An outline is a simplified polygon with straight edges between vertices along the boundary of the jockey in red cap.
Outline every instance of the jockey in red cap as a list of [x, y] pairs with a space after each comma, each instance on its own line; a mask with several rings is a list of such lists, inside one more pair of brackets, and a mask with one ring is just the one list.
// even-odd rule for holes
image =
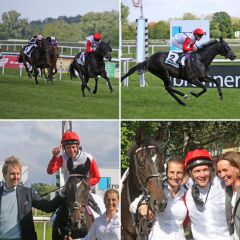
[[[228, 240], [232, 239], [228, 228], [227, 219], [225, 213], [225, 187], [223, 183], [214, 175], [213, 168], [213, 161], [211, 156], [207, 150], [203, 149], [197, 149], [188, 152], [185, 159], [185, 167], [189, 174], [192, 180], [193, 184], [187, 191], [186, 195], [185, 200], [189, 213], [190, 220], [191, 224], [191, 228], [193, 239], [202, 239], [206, 240], [209, 239]], [[206, 231], [209, 227], [209, 223], [211, 223], [211, 231]]]
[[85, 53], [81, 54], [78, 60], [77, 59], [78, 63], [83, 64], [85, 63], [85, 59], [92, 53], [95, 52], [98, 45], [101, 41], [101, 37], [102, 38], [100, 33], [97, 32], [95, 33], [94, 34], [87, 37], [86, 36], [85, 42], [86, 50], [85, 48]]
[[[57, 147], [55, 147], [52, 151], [53, 156], [48, 165], [47, 170], [48, 174], [53, 174], [62, 167], [62, 172], [66, 183], [70, 174], [78, 174], [78, 170], [84, 166], [85, 162], [89, 159], [91, 163], [89, 172], [88, 176], [89, 178], [89, 182], [90, 186], [94, 186], [96, 184], [100, 181], [100, 175], [99, 170], [95, 161], [91, 154], [84, 152], [80, 146], [80, 139], [76, 132], [69, 131], [62, 136], [61, 145]], [[94, 210], [95, 212], [100, 213], [101, 211], [92, 196], [90, 196], [88, 203]], [[65, 150], [61, 153], [62, 149]]]
[[196, 41], [202, 40], [201, 39], [204, 34], [204, 32], [202, 29], [198, 28], [196, 28], [191, 35], [187, 35], [184, 33], [177, 33], [172, 40], [172, 45], [182, 50], [183, 52], [179, 54], [179, 58], [176, 63], [181, 64], [181, 60], [184, 55], [188, 52], [192, 52], [197, 50]]

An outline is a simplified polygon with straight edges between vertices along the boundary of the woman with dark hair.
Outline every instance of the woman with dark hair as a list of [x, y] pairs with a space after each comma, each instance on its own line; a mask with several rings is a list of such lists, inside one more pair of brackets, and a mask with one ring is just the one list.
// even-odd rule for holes
[[217, 159], [216, 163], [217, 171], [217, 175], [220, 179], [224, 181], [226, 188], [226, 214], [228, 226], [230, 233], [234, 235], [234, 240], [239, 240], [240, 232], [240, 153], [232, 151], [231, 151], [224, 153], [221, 157]]

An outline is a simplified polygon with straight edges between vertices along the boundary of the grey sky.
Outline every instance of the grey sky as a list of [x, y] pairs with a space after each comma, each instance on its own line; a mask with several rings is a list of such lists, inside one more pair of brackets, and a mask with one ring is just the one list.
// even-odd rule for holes
[[[199, 17], [206, 16], [204, 15], [210, 14], [221, 11], [227, 12], [230, 16], [235, 17], [240, 17], [239, 0], [202, 0], [198, 1], [194, 0], [143, 0], [143, 13], [145, 18], [148, 18], [149, 22], [153, 21], [168, 20], [169, 18], [182, 17], [184, 13], [189, 12], [194, 14]], [[127, 6], [129, 6], [129, 21], [133, 21], [140, 16], [140, 12], [139, 8], [133, 7], [132, 0], [122, 0], [122, 3]]]
[[27, 0], [20, 1], [18, 0], [0, 0], [0, 16], [4, 12], [10, 11], [11, 10], [15, 10], [21, 14], [21, 18], [27, 18], [31, 21], [33, 20], [37, 20], [41, 19], [42, 20], [48, 17], [56, 18], [64, 15], [69, 17], [70, 16], [83, 15], [89, 12], [99, 12], [115, 10], [119, 11], [119, 1], [117, 0], [69, 0], [65, 1], [59, 0], [43, 0], [39, 1]]
[[[29, 165], [29, 178], [28, 185], [35, 182], [41, 182], [51, 184], [55, 184], [55, 175], [48, 175], [46, 171], [48, 163], [52, 156], [51, 152], [54, 147], [60, 145], [62, 130], [62, 121], [0, 121], [0, 165], [3, 165], [5, 158], [14, 155], [20, 158], [23, 165]], [[119, 121], [73, 121], [73, 130], [79, 134], [81, 143], [83, 150], [92, 154], [100, 168], [119, 168]]]

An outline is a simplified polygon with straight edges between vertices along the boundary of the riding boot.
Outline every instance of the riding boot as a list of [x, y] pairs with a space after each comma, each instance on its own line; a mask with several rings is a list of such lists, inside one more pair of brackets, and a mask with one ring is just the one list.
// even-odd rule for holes
[[181, 61], [185, 54], [185, 52], [182, 52], [178, 54], [179, 57], [177, 61], [176, 60], [176, 64], [179, 64], [179, 67], [182, 67], [183, 66], [181, 62]]
[[98, 205], [91, 194], [89, 194], [88, 203], [88, 204], [96, 213], [101, 214], [102, 214], [100, 209]]

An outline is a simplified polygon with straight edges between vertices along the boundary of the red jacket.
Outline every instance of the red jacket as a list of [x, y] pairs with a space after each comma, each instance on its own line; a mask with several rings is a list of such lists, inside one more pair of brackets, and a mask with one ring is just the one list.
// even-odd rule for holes
[[[53, 157], [50, 161], [48, 165], [47, 170], [48, 174], [52, 174], [54, 173], [62, 167], [65, 181], [66, 181], [68, 170], [66, 167], [66, 161], [62, 155], [58, 156], [60, 157]], [[94, 186], [96, 184], [100, 181], [100, 175], [99, 170], [97, 166], [96, 161], [92, 158], [90, 154], [83, 152], [85, 154], [84, 156], [84, 160], [87, 154], [91, 161], [91, 164], [89, 172], [89, 182], [90, 186]], [[82, 161], [82, 164], [85, 163], [85, 159], [83, 163]], [[80, 160], [82, 160], [81, 158]]]
[[183, 47], [183, 51], [186, 52], [193, 51], [194, 50], [194, 46], [195, 42], [194, 42], [188, 37], [187, 37], [184, 42]]
[[95, 50], [92, 49], [92, 42], [89, 40], [87, 40], [86, 45], [86, 50], [84, 50], [88, 53], [91, 53], [95, 51]]

